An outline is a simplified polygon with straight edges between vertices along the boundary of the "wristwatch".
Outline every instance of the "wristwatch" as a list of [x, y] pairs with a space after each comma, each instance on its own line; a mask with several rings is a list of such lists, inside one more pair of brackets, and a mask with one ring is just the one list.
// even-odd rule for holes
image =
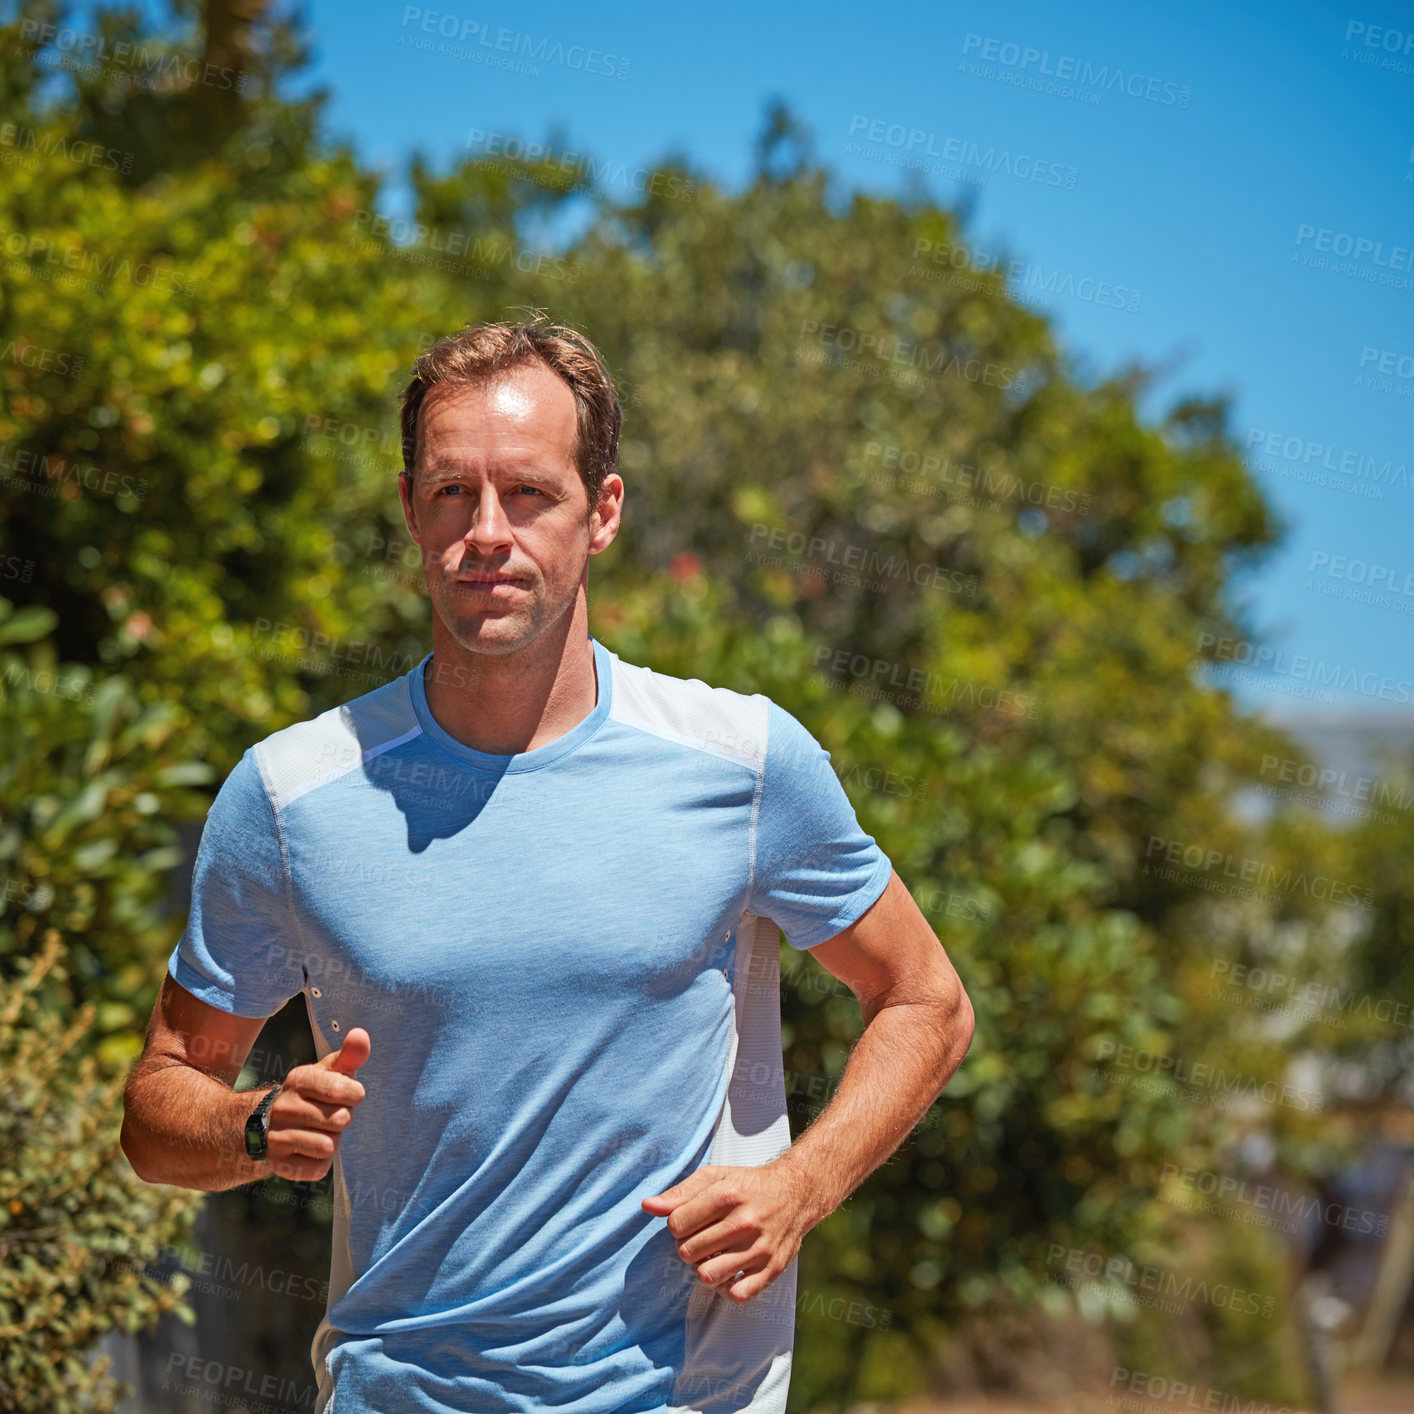
[[263, 1096], [246, 1121], [244, 1133], [246, 1153], [249, 1158], [256, 1161], [267, 1161], [268, 1112], [275, 1097], [283, 1087], [283, 1082]]

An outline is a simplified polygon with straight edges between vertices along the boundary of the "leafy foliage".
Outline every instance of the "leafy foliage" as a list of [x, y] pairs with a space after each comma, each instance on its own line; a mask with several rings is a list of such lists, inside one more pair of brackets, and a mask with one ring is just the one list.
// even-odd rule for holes
[[190, 1320], [192, 1313], [181, 1299], [188, 1282], [181, 1274], [164, 1284], [145, 1273], [146, 1258], [187, 1237], [203, 1196], [138, 1180], [122, 1155], [118, 1143], [123, 1073], [100, 1059], [84, 1044], [94, 1016], [91, 1003], [64, 1016], [44, 994], [59, 989], [66, 975], [65, 950], [58, 930], [49, 929], [0, 1008], [0, 1214], [0, 1408], [53, 1410], [57, 1414], [103, 1414], [127, 1392], [106, 1374], [106, 1361], [92, 1362], [87, 1352], [106, 1331], [151, 1328], [166, 1313]]
[[[148, 691], [145, 700], [122, 674], [96, 674], [88, 664], [57, 664], [49, 638], [58, 619], [51, 609], [36, 604], [14, 613], [10, 602], [0, 598], [0, 792], [8, 805], [0, 827], [0, 866], [4, 869], [5, 911], [0, 917], [0, 975], [9, 974], [50, 930], [67, 938], [70, 964], [96, 1010], [101, 1032], [113, 1037], [140, 1029], [146, 1017], [136, 1009], [181, 928], [170, 907], [170, 872], [181, 861], [177, 824], [201, 820], [208, 799], [193, 787], [209, 783], [214, 773], [207, 763], [189, 754], [202, 743], [189, 718], [175, 702]], [[132, 1055], [129, 1044], [109, 1043], [110, 1056]], [[26, 656], [17, 646], [28, 640], [37, 644]]]

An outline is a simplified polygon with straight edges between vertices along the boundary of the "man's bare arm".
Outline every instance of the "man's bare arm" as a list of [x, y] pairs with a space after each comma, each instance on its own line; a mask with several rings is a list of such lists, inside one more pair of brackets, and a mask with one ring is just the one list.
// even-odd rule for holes
[[666, 1217], [679, 1257], [697, 1271], [699, 1279], [738, 1304], [750, 1300], [768, 1287], [793, 1260], [806, 1233], [831, 1213], [899, 1144], [941, 1091], [967, 1051], [973, 1032], [973, 1011], [961, 983], [935, 934], [895, 871], [883, 894], [854, 925], [809, 951], [858, 996], [866, 1025], [850, 1056], [836, 1096], [783, 1156], [762, 1166], [706, 1165], [666, 1190], [641, 1200], [645, 1211]]
[[232, 1088], [266, 1019], [239, 1017], [203, 1003], [166, 975], [149, 1024], [144, 1051], [125, 1086], [121, 1146], [137, 1174], [146, 1181], [217, 1192], [274, 1175], [298, 1181], [316, 1181], [328, 1172], [342, 1132], [365, 1091], [351, 1073], [368, 1058], [368, 1033], [355, 1027], [341, 1049], [314, 1065], [294, 1067], [269, 1111], [268, 1162], [250, 1161], [244, 1150], [244, 1124], [266, 1088], [237, 1092]]
[[854, 925], [809, 951], [824, 967], [849, 986], [858, 999], [866, 1025], [848, 1059], [841, 1081], [829, 1104], [776, 1163], [800, 1175], [814, 1225], [835, 1210], [870, 1172], [888, 1159], [941, 1092], [969, 1049], [974, 1030], [973, 1008], [947, 954], [896, 871], [882, 896]]

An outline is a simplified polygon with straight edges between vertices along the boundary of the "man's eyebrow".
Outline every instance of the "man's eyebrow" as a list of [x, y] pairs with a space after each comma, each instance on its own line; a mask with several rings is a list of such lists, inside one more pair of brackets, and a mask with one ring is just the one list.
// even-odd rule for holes
[[[532, 463], [523, 463], [510, 462], [491, 467], [492, 479], [534, 483], [549, 486], [556, 484], [553, 478], [540, 470]], [[456, 479], [469, 473], [466, 465], [453, 461], [436, 463], [425, 467], [423, 475], [428, 482]]]

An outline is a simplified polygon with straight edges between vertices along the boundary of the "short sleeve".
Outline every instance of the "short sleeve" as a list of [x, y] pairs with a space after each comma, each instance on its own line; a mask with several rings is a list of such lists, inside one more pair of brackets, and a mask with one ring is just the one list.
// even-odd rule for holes
[[752, 913], [774, 920], [792, 947], [806, 950], [829, 939], [859, 919], [882, 894], [892, 875], [892, 863], [872, 837], [863, 831], [827, 752], [793, 715], [768, 699], [767, 746], [755, 814], [752, 871], [747, 907]]
[[277, 821], [252, 749], [247, 751], [223, 784], [208, 812], [198, 847], [188, 924], [167, 965], [170, 975], [197, 998], [224, 1011], [251, 1018], [271, 1016], [305, 986], [303, 948], [295, 927]]

